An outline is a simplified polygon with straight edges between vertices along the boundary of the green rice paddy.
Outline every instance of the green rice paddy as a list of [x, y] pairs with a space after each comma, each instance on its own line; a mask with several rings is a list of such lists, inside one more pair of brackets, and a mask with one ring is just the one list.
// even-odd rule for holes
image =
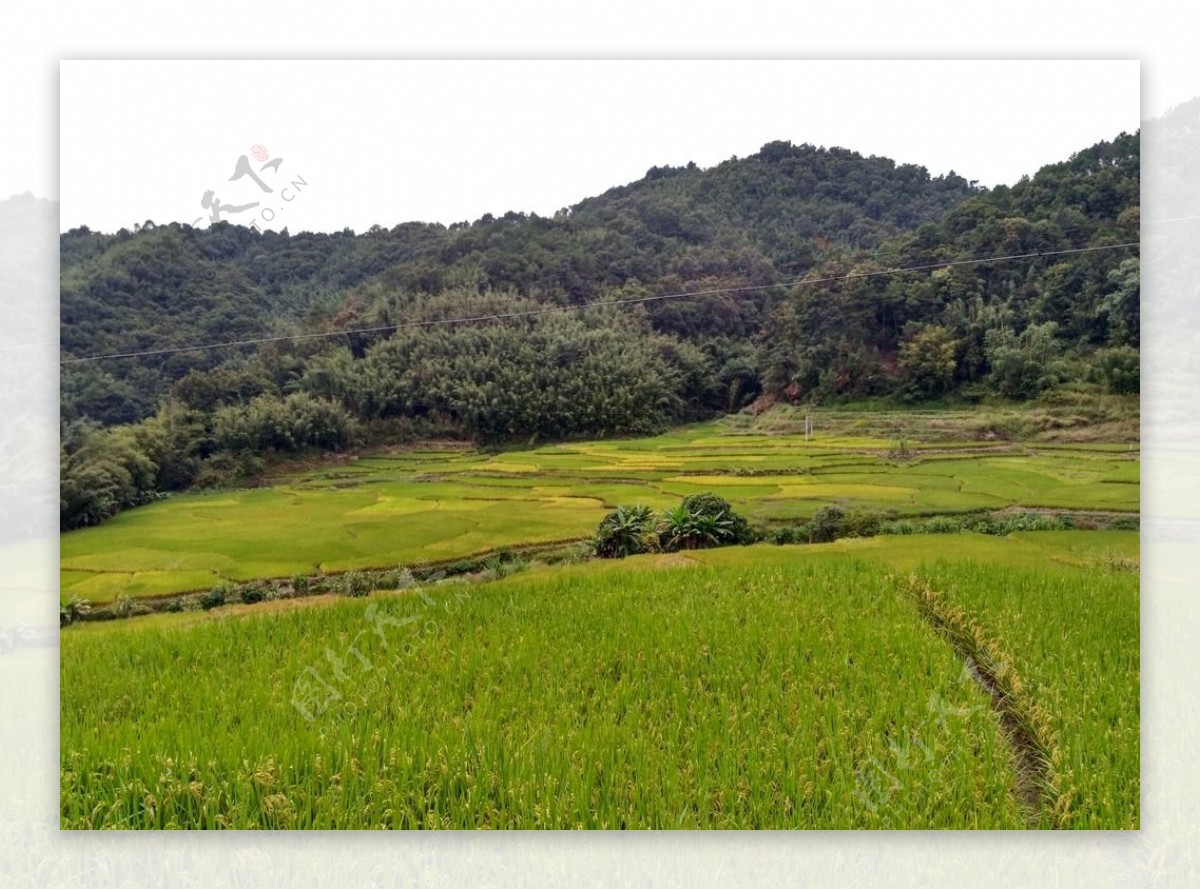
[[1139, 500], [1139, 464], [1126, 446], [1000, 445], [935, 437], [907, 443], [914, 456], [903, 461], [888, 456], [897, 442], [882, 436], [827, 434], [765, 434], [743, 430], [724, 420], [645, 439], [572, 443], [489, 454], [462, 448], [386, 452], [275, 479], [270, 487], [181, 495], [123, 513], [102, 526], [68, 533], [61, 537], [61, 595], [101, 601], [206, 589], [218, 583], [459, 558], [499, 547], [577, 539], [591, 534], [604, 514], [619, 504], [642, 503], [661, 510], [685, 495], [715, 490], [752, 520], [764, 524], [805, 519], [828, 503], [911, 516], [1013, 507], [1137, 512]]
[[1137, 558], [1136, 532], [1036, 532], [1001, 539], [977, 535], [864, 539], [794, 547], [764, 545], [540, 569], [479, 585], [442, 583], [419, 593], [376, 593], [366, 600], [322, 598], [323, 606], [172, 614], [70, 628], [62, 638], [62, 827], [451, 828], [1023, 828], [1045, 823], [1014, 795], [1018, 769], [987, 696], [900, 589], [910, 571], [943, 585], [1009, 650], [1030, 694], [1051, 714], [1074, 827], [1128, 828], [1138, 826], [1137, 574], [1113, 569]]

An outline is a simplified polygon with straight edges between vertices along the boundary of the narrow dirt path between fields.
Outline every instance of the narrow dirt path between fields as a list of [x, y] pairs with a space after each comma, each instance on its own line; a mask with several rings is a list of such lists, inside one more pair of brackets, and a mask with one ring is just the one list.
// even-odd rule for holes
[[1055, 770], [1057, 742], [1048, 717], [1027, 694], [1009, 656], [969, 615], [946, 602], [942, 594], [914, 574], [901, 588], [915, 602], [922, 617], [953, 649], [956, 655], [964, 661], [971, 675], [988, 694], [1003, 737], [1011, 752], [1016, 774], [1016, 786], [1012, 789], [1031, 827], [1060, 828], [1066, 823], [1068, 800], [1059, 787]]
[[[223, 606], [244, 605], [248, 611], [273, 611], [270, 604], [281, 599], [301, 603], [342, 593], [338, 579], [353, 573], [369, 575], [404, 569], [437, 573], [438, 578], [461, 577], [465, 580], [473, 580], [474, 573], [486, 568], [485, 561], [506, 551], [521, 558], [543, 558], [582, 543], [589, 539], [576, 537], [529, 544], [520, 544], [484, 549], [468, 555], [420, 561], [410, 566], [397, 566], [393, 569], [370, 566], [347, 570], [298, 573], [290, 578], [270, 577], [240, 581], [213, 574], [216, 584], [230, 588], [231, 595], [237, 595], [236, 591], [256, 587], [272, 591], [273, 596], [248, 603], [234, 599], [227, 600]], [[120, 599], [88, 604], [88, 610], [76, 619], [85, 621], [116, 620], [161, 612], [184, 611], [173, 607], [195, 599], [212, 587], [158, 594], [151, 594], [126, 599], [133, 608], [126, 613], [119, 609]], [[127, 571], [82, 569], [72, 569], [80, 572], [131, 574]], [[303, 577], [307, 583], [298, 590], [293, 583], [297, 577]]]

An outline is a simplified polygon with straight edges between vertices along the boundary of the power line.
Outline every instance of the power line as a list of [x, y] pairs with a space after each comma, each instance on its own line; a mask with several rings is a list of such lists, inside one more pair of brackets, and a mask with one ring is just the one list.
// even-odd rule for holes
[[58, 346], [61, 344], [57, 341], [43, 341], [41, 342], [23, 343], [0, 346], [0, 352], [24, 349], [44, 348]]
[[310, 340], [330, 337], [391, 332], [407, 329], [506, 320], [582, 310], [640, 304], [677, 299], [753, 292], [796, 285], [814, 285], [848, 280], [995, 262], [1070, 255], [1140, 246], [1138, 241], [1117, 244], [966, 259], [810, 278], [785, 279], [769, 284], [709, 289], [566, 306], [548, 306], [512, 312], [398, 323], [391, 325], [303, 334], [285, 335], [96, 355], [60, 359], [60, 365], [124, 358], [136, 358], [277, 342]]
[[1145, 221], [1145, 220], [1138, 222], [1141, 226], [1200, 220], [1200, 216], [1196, 215], [1185, 216], [1152, 220]]

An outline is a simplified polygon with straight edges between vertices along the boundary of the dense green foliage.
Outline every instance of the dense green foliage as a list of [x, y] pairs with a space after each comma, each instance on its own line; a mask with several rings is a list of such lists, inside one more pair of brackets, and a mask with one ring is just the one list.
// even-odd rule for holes
[[652, 510], [644, 505], [623, 506], [604, 516], [597, 530], [595, 545], [596, 555], [605, 558], [621, 558], [658, 549], [659, 537], [656, 518]]
[[647, 506], [620, 506], [601, 521], [594, 542], [596, 555], [606, 558], [620, 558], [642, 553], [698, 549], [736, 544], [749, 544], [757, 539], [747, 519], [736, 512], [726, 500], [709, 491], [684, 497], [682, 502], [665, 510], [658, 516]]
[[[985, 190], [955, 175], [932, 178], [925, 169], [841, 150], [778, 142], [711, 168], [663, 168], [546, 218], [514, 212], [450, 226], [409, 223], [359, 234], [261, 233], [221, 223], [203, 231], [175, 224], [104, 235], [80, 228], [62, 235], [62, 528], [89, 525], [161, 493], [253, 474], [276, 455], [430, 435], [462, 437], [483, 444], [658, 432], [667, 426], [740, 409], [761, 396], [804, 403], [879, 394], [908, 400], [993, 394], [1018, 400], [1082, 382], [1117, 394], [1138, 391], [1139, 286], [1137, 250], [1100, 248], [1138, 240], [1139, 139], [1122, 134], [1008, 187]], [[147, 353], [95, 361], [75, 360], [104, 353]], [[255, 342], [212, 349], [198, 347], [239, 340]], [[124, 425], [118, 437], [94, 430]]]
[[[1139, 139], [1125, 134], [1110, 143], [1101, 143], [1012, 186], [996, 188], [965, 201], [939, 219], [888, 241], [869, 256], [846, 256], [821, 268], [814, 278], [842, 275], [845, 279], [797, 285], [774, 309], [765, 331], [761, 370], [768, 389], [794, 399], [904, 391], [911, 397], [932, 397], [958, 387], [1025, 399], [1066, 380], [1105, 379], [1098, 356], [1108, 349], [1138, 348]], [[1102, 248], [1126, 242], [1135, 246], [1110, 250]], [[1020, 257], [987, 262], [974, 261], [993, 257]], [[1085, 249], [1089, 252], [1039, 256]], [[1131, 391], [1126, 382], [1113, 391]]]

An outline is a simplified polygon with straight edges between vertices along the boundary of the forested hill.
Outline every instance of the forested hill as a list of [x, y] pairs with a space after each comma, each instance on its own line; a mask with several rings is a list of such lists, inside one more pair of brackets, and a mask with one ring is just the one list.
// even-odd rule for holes
[[870, 255], [848, 255], [820, 267], [821, 277], [847, 276], [843, 281], [798, 286], [774, 307], [763, 330], [757, 364], [768, 390], [792, 399], [896, 392], [919, 398], [960, 390], [976, 396], [990, 391], [1010, 398], [1029, 398], [1057, 385], [1085, 381], [1100, 382], [1119, 392], [1138, 389], [1140, 173], [1138, 136], [1122, 135], [1041, 170], [1034, 176], [965, 200], [936, 221], [891, 239]]
[[[62, 343], [64, 356], [133, 352], [244, 339], [299, 331], [310, 309], [335, 314], [345, 302], [352, 320], [365, 308], [358, 287], [375, 278], [371, 300], [400, 302], [414, 295], [459, 290], [510, 292], [545, 302], [582, 303], [624, 288], [682, 289], [734, 282], [760, 284], [805, 271], [837, 247], [872, 247], [905, 228], [932, 220], [977, 191], [959, 176], [931, 178], [926, 169], [843, 150], [772, 143], [750, 158], [732, 159], [710, 169], [653, 167], [643, 180], [584, 201], [547, 219], [515, 212], [450, 226], [409, 223], [359, 234], [261, 233], [224, 223], [205, 229], [147, 222], [136, 231], [105, 235], [78, 228], [62, 235]], [[192, 369], [211, 367], [231, 357], [226, 351], [177, 353], [64, 370], [64, 418], [90, 417], [104, 423], [133, 421], [152, 413], [169, 385]]]
[[[1008, 187], [984, 190], [956, 175], [933, 178], [926, 170], [848, 151], [777, 142], [712, 169], [652, 167], [645, 177], [544, 218], [515, 212], [450, 226], [410, 223], [360, 234], [260, 233], [222, 223], [202, 231], [175, 224], [105, 235], [77, 229], [62, 235], [63, 527], [94, 522], [157, 491], [223, 481], [254, 470], [270, 454], [437, 433], [495, 442], [650, 432], [674, 423], [739, 409], [760, 396], [801, 401], [880, 394], [913, 400], [952, 393], [1026, 398], [1063, 385], [1137, 390], [1138, 286], [1137, 248], [1106, 249], [1138, 239], [1138, 136], [1120, 135]], [[304, 338], [213, 349], [191, 346], [296, 334]], [[72, 362], [73, 357], [151, 351], [136, 357]]]

